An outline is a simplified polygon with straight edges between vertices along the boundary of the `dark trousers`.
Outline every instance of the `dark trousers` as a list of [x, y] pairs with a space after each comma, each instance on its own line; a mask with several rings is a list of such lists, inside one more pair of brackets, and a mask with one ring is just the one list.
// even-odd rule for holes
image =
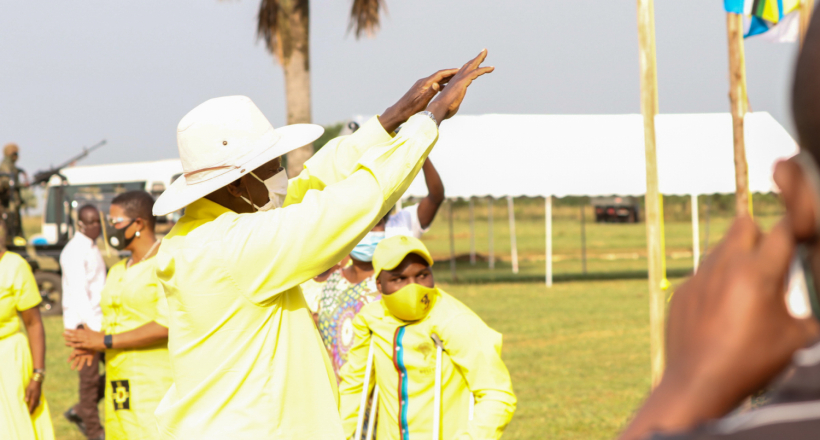
[[75, 405], [74, 409], [77, 414], [83, 421], [85, 425], [88, 438], [93, 439], [101, 437], [104, 431], [101, 425], [98, 410], [98, 402], [104, 398], [105, 390], [105, 375], [99, 375], [99, 362], [104, 361], [102, 353], [96, 353], [91, 367], [86, 366], [79, 371], [79, 402]]

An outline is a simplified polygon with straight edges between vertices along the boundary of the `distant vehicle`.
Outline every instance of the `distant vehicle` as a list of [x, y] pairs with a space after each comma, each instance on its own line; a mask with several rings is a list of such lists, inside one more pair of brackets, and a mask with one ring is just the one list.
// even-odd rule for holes
[[[144, 190], [157, 197], [183, 172], [179, 159], [161, 161], [66, 167], [54, 173], [47, 180], [45, 207], [42, 219], [41, 233], [30, 238], [27, 245], [10, 247], [9, 250], [19, 253], [25, 257], [32, 267], [42, 296], [41, 311], [45, 314], [61, 314], [61, 272], [59, 264], [59, 255], [65, 245], [75, 234], [76, 210], [86, 204], [90, 204], [104, 213], [108, 212], [112, 199], [121, 193], [132, 190]], [[157, 218], [157, 232], [161, 235], [167, 232], [180, 214], [174, 213]], [[128, 253], [120, 255], [117, 251], [101, 246], [108, 267]]]
[[640, 222], [640, 214], [639, 199], [635, 197], [629, 196], [622, 197], [618, 196], [613, 196], [609, 197], [595, 197], [591, 198], [591, 203], [594, 207], [595, 211], [595, 218], [597, 223], [636, 223]]

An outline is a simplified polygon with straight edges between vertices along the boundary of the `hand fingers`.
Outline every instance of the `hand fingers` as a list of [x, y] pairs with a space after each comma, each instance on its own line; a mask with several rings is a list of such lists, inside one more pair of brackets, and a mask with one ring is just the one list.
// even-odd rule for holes
[[471, 79], [475, 79], [478, 77], [491, 72], [494, 71], [494, 66], [487, 66], [489, 67], [485, 67], [475, 70], [471, 75]]
[[724, 247], [733, 251], [749, 251], [753, 249], [758, 241], [761, 234], [759, 228], [750, 217], [748, 215], [737, 218], [726, 233], [723, 241]]
[[443, 69], [438, 71], [432, 75], [428, 77], [425, 83], [429, 84], [432, 83], [439, 83], [445, 80], [448, 80], [460, 70], [456, 68], [452, 68], [450, 69]]
[[470, 68], [474, 69], [480, 65], [485, 59], [488, 53], [486, 48], [485, 48], [474, 58], [466, 63], [463, 68]]
[[771, 231], [767, 235], [763, 236], [757, 249], [756, 256], [759, 270], [763, 273], [772, 277], [775, 277], [778, 281], [783, 279], [786, 275], [795, 249], [795, 244], [792, 232], [788, 220], [784, 219], [777, 223]]
[[85, 360], [86, 360], [88, 366], [90, 367], [92, 366], [93, 356], [85, 356]]

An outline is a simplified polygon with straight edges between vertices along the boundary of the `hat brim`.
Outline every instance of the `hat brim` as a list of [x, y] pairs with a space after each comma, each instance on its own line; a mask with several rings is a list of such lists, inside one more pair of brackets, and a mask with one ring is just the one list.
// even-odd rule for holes
[[189, 185], [183, 175], [179, 177], [158, 197], [153, 207], [153, 214], [157, 216], [166, 215], [183, 208], [188, 205], [225, 186], [272, 160], [296, 149], [311, 143], [320, 137], [324, 131], [324, 127], [314, 124], [292, 124], [275, 129], [280, 136], [278, 141], [263, 151], [257, 156], [249, 160], [240, 167], [205, 181]]

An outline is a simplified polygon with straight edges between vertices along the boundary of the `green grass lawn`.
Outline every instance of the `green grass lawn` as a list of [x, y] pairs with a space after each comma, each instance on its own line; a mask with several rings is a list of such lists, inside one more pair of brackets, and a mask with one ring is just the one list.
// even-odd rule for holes
[[[649, 390], [648, 304], [646, 282], [642, 280], [562, 282], [549, 289], [534, 283], [511, 283], [454, 285], [440, 284], [443, 288], [470, 306], [491, 326], [504, 335], [503, 355], [511, 374], [519, 403], [515, 416], [504, 437], [508, 439], [612, 439]], [[62, 322], [59, 317], [45, 318], [48, 344], [48, 376], [45, 387], [58, 439], [82, 439], [79, 432], [63, 420], [61, 413], [77, 400], [77, 376], [67, 365], [68, 350], [61, 342]]]

